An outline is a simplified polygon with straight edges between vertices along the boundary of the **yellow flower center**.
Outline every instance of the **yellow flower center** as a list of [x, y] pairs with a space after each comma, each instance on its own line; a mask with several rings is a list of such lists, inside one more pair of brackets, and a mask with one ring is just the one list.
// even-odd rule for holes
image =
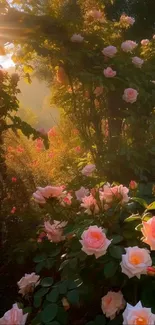
[[141, 317], [140, 317], [136, 319], [136, 325], [147, 325], [147, 320], [145, 318]]
[[134, 255], [130, 257], [130, 263], [136, 265], [140, 264], [141, 262], [141, 257], [139, 256]]
[[92, 232], [91, 235], [93, 239], [100, 240], [102, 236], [102, 234], [98, 232]]

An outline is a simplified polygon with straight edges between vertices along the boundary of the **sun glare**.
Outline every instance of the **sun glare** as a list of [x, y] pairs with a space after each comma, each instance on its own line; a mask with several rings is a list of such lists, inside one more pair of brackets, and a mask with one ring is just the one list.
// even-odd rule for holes
[[0, 65], [5, 69], [7, 69], [11, 67], [14, 67], [15, 65], [11, 58], [11, 55], [7, 54], [9, 55], [1, 56], [0, 57]]

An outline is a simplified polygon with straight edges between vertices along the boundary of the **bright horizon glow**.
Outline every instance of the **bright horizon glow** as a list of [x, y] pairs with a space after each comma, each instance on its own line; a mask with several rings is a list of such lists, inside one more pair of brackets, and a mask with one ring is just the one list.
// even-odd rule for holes
[[15, 65], [11, 58], [12, 55], [10, 54], [8, 54], [4, 56], [0, 56], [0, 65], [5, 69], [7, 69], [11, 67], [14, 67]]

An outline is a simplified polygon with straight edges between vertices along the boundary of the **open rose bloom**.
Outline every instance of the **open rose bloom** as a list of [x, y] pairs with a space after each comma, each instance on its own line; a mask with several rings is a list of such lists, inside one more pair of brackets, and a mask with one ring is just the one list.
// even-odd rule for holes
[[103, 229], [100, 227], [94, 226], [90, 226], [88, 229], [83, 232], [80, 242], [82, 246], [82, 250], [88, 255], [92, 255], [94, 254], [96, 258], [98, 258], [103, 255], [105, 255], [108, 247], [111, 243], [111, 240], [108, 240], [105, 234]]
[[129, 40], [126, 41], [121, 44], [121, 49], [125, 52], [132, 52], [138, 45], [136, 42]]
[[37, 187], [37, 190], [34, 194], [33, 192], [33, 197], [37, 203], [41, 204], [45, 204], [46, 203], [46, 199], [53, 198], [57, 198], [61, 197], [62, 193], [63, 195], [64, 187], [62, 186], [45, 186], [47, 187], [42, 188], [44, 187]]
[[83, 37], [79, 34], [73, 34], [70, 40], [71, 40], [71, 42], [79, 43], [83, 42], [84, 38], [85, 37]]
[[122, 16], [121, 14], [120, 21], [121, 23], [125, 25], [130, 26], [131, 24], [131, 26], [135, 23], [135, 19], [132, 17], [128, 16], [124, 14]]
[[155, 315], [151, 313], [151, 308], [146, 308], [142, 306], [141, 302], [139, 302], [134, 306], [127, 304], [127, 306], [123, 314], [123, 325], [154, 325], [155, 323]]
[[52, 224], [50, 221], [45, 221], [44, 224], [45, 232], [47, 233], [47, 237], [49, 240], [50, 241], [56, 243], [63, 241], [66, 238], [63, 235], [63, 228], [66, 226], [67, 222], [62, 222], [54, 220]]
[[88, 164], [90, 165], [86, 165], [82, 170], [81, 173], [85, 176], [91, 176], [94, 171], [95, 171], [96, 167], [94, 164]]
[[131, 247], [125, 248], [126, 254], [123, 254], [122, 256], [122, 260], [121, 264], [122, 272], [126, 274], [129, 278], [131, 278], [135, 276], [140, 279], [141, 275], [143, 274], [147, 274], [147, 267], [151, 266], [152, 265], [152, 261], [150, 256], [150, 252], [146, 249], [137, 247], [138, 246], [133, 246], [135, 247]]
[[105, 56], [110, 58], [114, 57], [117, 52], [117, 48], [114, 46], [110, 46], [112, 45], [105, 47], [102, 52], [104, 56], [105, 54]]
[[102, 299], [101, 302], [101, 307], [103, 312], [106, 316], [107, 318], [114, 319], [117, 313], [119, 313], [121, 309], [124, 309], [125, 305], [125, 301], [121, 292], [120, 291], [118, 292], [109, 291]]
[[10, 310], [6, 312], [2, 318], [0, 318], [0, 325], [25, 325], [26, 323], [26, 321], [28, 314], [23, 314], [23, 310], [19, 308], [17, 304], [14, 304], [12, 308], [11, 310], [10, 308]]
[[132, 88], [128, 88], [124, 90], [123, 99], [124, 100], [128, 103], [132, 103], [131, 104], [137, 101], [137, 98], [138, 94], [137, 90], [136, 90]]
[[91, 195], [93, 194], [88, 195], [90, 196], [86, 196], [83, 198], [82, 199], [81, 207], [85, 208], [86, 209], [85, 212], [86, 213], [90, 215], [95, 214], [99, 212], [99, 207], [98, 207], [96, 199]]
[[112, 78], [116, 76], [116, 71], [115, 71], [110, 67], [106, 67], [108, 68], [104, 69], [104, 76], [108, 78]]
[[129, 189], [126, 187], [125, 187], [122, 185], [112, 187], [109, 185], [105, 185], [104, 184], [103, 189], [100, 190], [100, 198], [101, 202], [103, 202], [108, 205], [111, 206], [112, 203], [116, 202], [122, 204], [127, 203], [129, 200], [129, 195], [128, 197]]
[[19, 289], [19, 293], [23, 295], [24, 296], [29, 293], [33, 292], [35, 288], [39, 283], [40, 276], [35, 274], [36, 273], [33, 273], [29, 274], [25, 274], [25, 276], [21, 278], [19, 282], [17, 283], [20, 290]]
[[143, 241], [144, 242], [150, 246], [151, 250], [155, 250], [155, 216], [151, 218], [146, 222], [144, 221], [141, 223], [143, 224], [143, 228], [141, 230], [144, 236]]

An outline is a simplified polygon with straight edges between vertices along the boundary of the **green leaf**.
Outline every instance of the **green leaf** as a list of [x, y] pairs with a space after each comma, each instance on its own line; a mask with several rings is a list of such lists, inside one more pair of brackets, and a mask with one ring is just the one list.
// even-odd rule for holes
[[41, 282], [41, 286], [44, 287], [48, 287], [52, 286], [53, 282], [53, 278], [51, 277], [48, 277], [44, 278]]
[[152, 214], [150, 213], [145, 213], [142, 218], [142, 220], [146, 222], [152, 218]]
[[46, 261], [46, 267], [47, 269], [51, 269], [55, 263], [55, 262], [52, 258], [48, 258]]
[[77, 268], [77, 264], [78, 260], [75, 256], [75, 258], [72, 258], [69, 262], [69, 267], [72, 269], [76, 269]]
[[145, 200], [141, 198], [133, 197], [130, 199], [134, 202], [138, 203], [146, 209], [148, 206]]
[[141, 230], [143, 226], [144, 225], [140, 224], [136, 226], [135, 229], [137, 231], [141, 231]]
[[39, 263], [38, 263], [35, 268], [36, 273], [38, 273], [44, 268], [45, 264], [45, 262], [43, 261]]
[[64, 309], [63, 307], [58, 307], [57, 320], [61, 323], [59, 324], [66, 325], [67, 323], [68, 315]]
[[87, 323], [85, 324], [87, 325], [94, 325], [96, 324], [92, 321], [91, 321]]
[[34, 297], [43, 297], [49, 290], [49, 288], [42, 288], [40, 289], [35, 293]]
[[55, 304], [51, 304], [46, 307], [45, 308], [42, 312], [41, 315], [42, 321], [45, 323], [47, 323], [51, 321], [56, 317], [58, 310], [58, 306]]
[[59, 254], [61, 251], [61, 247], [56, 247], [50, 254], [51, 257], [55, 257], [55, 256], [59, 255]]
[[104, 315], [98, 315], [97, 317], [96, 315], [95, 321], [95, 325], [105, 325], [106, 323], [106, 319]]
[[149, 210], [152, 211], [150, 210], [155, 210], [155, 201], [153, 202], [149, 205], [147, 207], [148, 212]]
[[68, 286], [68, 282], [66, 280], [62, 282], [61, 282], [58, 287], [60, 294], [66, 294]]
[[56, 302], [59, 296], [59, 292], [57, 288], [55, 288], [47, 295], [46, 299], [51, 302]]
[[141, 217], [138, 215], [131, 215], [131, 216], [125, 219], [124, 221], [125, 223], [129, 222], [138, 221], [136, 220], [141, 220]]
[[114, 235], [112, 240], [112, 244], [116, 244], [121, 242], [122, 240], [123, 242], [123, 237], [120, 235]]
[[123, 255], [124, 251], [123, 247], [114, 245], [110, 245], [109, 250], [110, 255], [115, 258], [117, 259], [121, 259], [122, 257], [122, 253]]
[[118, 268], [118, 264], [116, 262], [112, 261], [108, 262], [108, 263], [104, 265], [104, 274], [106, 278], [110, 278], [114, 276]]
[[29, 313], [29, 315], [32, 311], [32, 307], [27, 307], [23, 309], [23, 312], [24, 314]]
[[71, 290], [77, 288], [77, 286], [75, 282], [71, 280], [69, 281], [68, 282], [68, 289]]
[[40, 306], [42, 302], [42, 298], [40, 297], [34, 296], [34, 300], [33, 304], [35, 308], [41, 307]]
[[36, 255], [33, 260], [36, 264], [37, 263], [44, 261], [47, 257], [47, 255], [46, 254], [42, 254], [40, 255]]
[[69, 291], [67, 294], [67, 298], [70, 303], [74, 305], [78, 304], [79, 302], [79, 295], [77, 290], [71, 290], [73, 291]]

